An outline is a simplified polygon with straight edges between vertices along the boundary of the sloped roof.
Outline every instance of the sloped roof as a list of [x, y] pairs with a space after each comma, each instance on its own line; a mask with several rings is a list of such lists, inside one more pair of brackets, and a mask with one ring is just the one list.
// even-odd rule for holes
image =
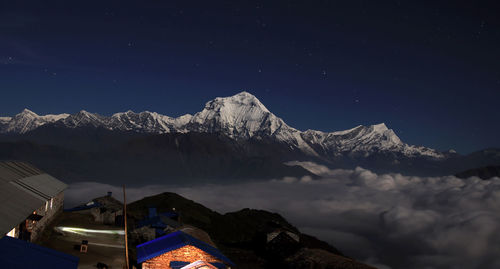
[[5, 234], [31, 214], [35, 210], [43, 206], [45, 202], [67, 188], [66, 184], [47, 174], [38, 169], [33, 166], [23, 162], [7, 161], [9, 162], [0, 162], [0, 217], [0, 234]]
[[226, 263], [230, 265], [234, 265], [231, 260], [226, 257], [216, 248], [181, 231], [177, 231], [161, 237], [139, 245], [136, 247], [137, 255], [137, 259], [138, 263], [141, 263], [158, 256], [163, 254], [180, 248], [189, 245], [196, 247], [201, 250]]
[[31, 269], [35, 268], [46, 269], [61, 268], [70, 269], [78, 267], [79, 258], [74, 256], [70, 255], [15, 238], [5, 236], [0, 239], [0, 263], [2, 268]]

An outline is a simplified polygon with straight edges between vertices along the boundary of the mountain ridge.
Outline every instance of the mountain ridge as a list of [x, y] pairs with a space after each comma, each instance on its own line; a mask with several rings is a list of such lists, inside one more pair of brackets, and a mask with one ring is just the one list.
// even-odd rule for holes
[[240, 140], [272, 138], [293, 148], [298, 149], [307, 155], [315, 157], [334, 157], [344, 154], [368, 156], [377, 152], [397, 153], [409, 157], [419, 157], [435, 159], [445, 159], [445, 154], [427, 147], [409, 145], [401, 141], [394, 131], [382, 123], [368, 126], [360, 125], [351, 129], [331, 132], [325, 132], [313, 130], [300, 131], [286, 124], [283, 120], [272, 113], [253, 95], [245, 91], [229, 97], [218, 97], [207, 102], [203, 110], [192, 115], [188, 114], [174, 118], [154, 112], [145, 111], [136, 113], [130, 110], [125, 112], [114, 113], [110, 116], [104, 116], [82, 110], [74, 114], [64, 114], [40, 116], [30, 110], [26, 109], [13, 117], [0, 117], [0, 134], [25, 134], [45, 125], [54, 125], [61, 128], [78, 128], [82, 127], [101, 128], [114, 131], [128, 131], [154, 134], [195, 132], [206, 133], [222, 133], [235, 140]]

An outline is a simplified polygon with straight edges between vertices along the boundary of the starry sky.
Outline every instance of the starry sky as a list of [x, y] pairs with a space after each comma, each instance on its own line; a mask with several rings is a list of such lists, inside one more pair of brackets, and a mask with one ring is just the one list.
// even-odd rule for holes
[[39, 114], [75, 112], [83, 109], [105, 115], [128, 110], [140, 111], [147, 110], [173, 116], [199, 112], [206, 102], [218, 96], [228, 96], [246, 90], [259, 98], [267, 108], [295, 128], [331, 131], [384, 122], [407, 143], [427, 146], [441, 150], [454, 149], [463, 154], [490, 147], [499, 147], [500, 119], [500, 4], [493, 1], [391, 1], [162, 1], [156, 0], [128, 1], [20, 1], [0, 2], [0, 116], [14, 115], [26, 107]]

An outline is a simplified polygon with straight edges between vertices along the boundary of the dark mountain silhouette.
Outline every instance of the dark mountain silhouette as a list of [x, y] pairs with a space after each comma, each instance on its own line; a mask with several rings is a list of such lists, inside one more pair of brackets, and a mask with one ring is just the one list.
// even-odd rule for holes
[[488, 166], [472, 169], [467, 170], [456, 174], [457, 177], [462, 178], [478, 177], [484, 180], [490, 179], [494, 177], [500, 177], [500, 165], [496, 165], [498, 166]]

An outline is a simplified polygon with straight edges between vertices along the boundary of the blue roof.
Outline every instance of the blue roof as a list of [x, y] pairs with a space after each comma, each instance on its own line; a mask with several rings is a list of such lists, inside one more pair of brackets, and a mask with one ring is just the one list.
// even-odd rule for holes
[[69, 269], [76, 269], [78, 266], [79, 258], [74, 256], [70, 255], [44, 247], [26, 241], [6, 236], [0, 239], [0, 263], [2, 268], [31, 269], [35, 268], [46, 269], [60, 268]]
[[136, 247], [137, 253], [137, 259], [138, 263], [141, 263], [165, 253], [178, 249], [185, 246], [190, 245], [198, 248], [202, 250], [216, 258], [230, 265], [234, 265], [231, 260], [226, 257], [216, 248], [181, 231], [176, 231], [161, 237], [139, 245]]
[[80, 205], [73, 208], [65, 209], [63, 210], [66, 212], [80, 211], [90, 209], [95, 207], [99, 207], [103, 206], [99, 203], [95, 202], [93, 204], [89, 205]]

